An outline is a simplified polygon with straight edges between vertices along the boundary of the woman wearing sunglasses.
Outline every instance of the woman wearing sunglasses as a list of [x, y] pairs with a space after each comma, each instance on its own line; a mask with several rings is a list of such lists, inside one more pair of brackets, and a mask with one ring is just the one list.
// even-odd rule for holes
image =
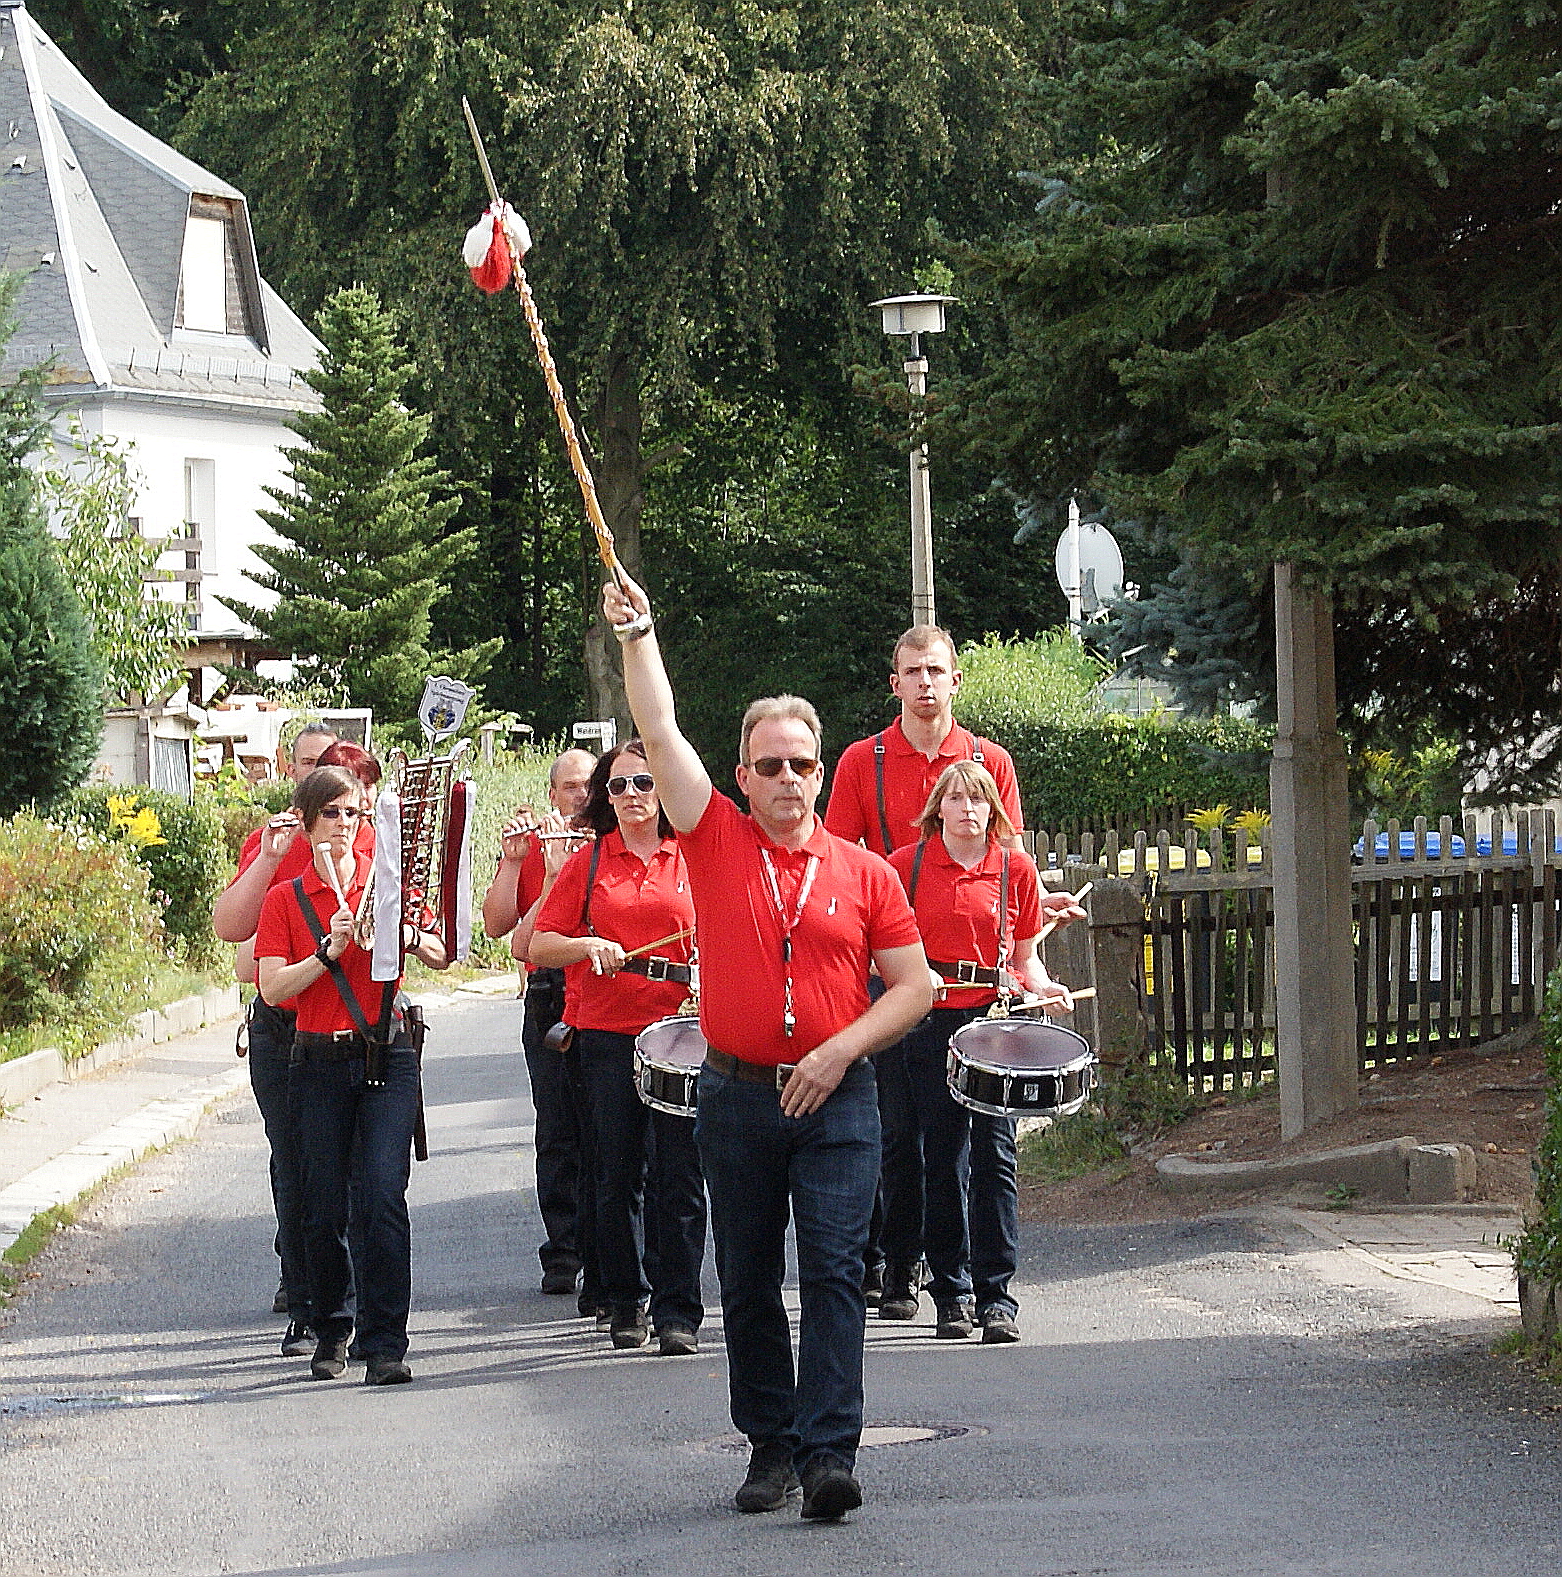
[[594, 844], [571, 855], [539, 912], [527, 957], [535, 965], [565, 970], [565, 1023], [573, 1028], [594, 1174], [596, 1249], [603, 1293], [609, 1305], [613, 1347], [638, 1348], [648, 1340], [645, 1298], [663, 1355], [692, 1355], [704, 1314], [699, 1285], [706, 1230], [706, 1198], [690, 1119], [648, 1109], [637, 1095], [633, 1060], [635, 1037], [651, 1023], [677, 1012], [690, 992], [694, 912], [683, 855], [664, 815], [638, 739], [599, 759], [576, 827], [596, 833]]
[[[965, 1339], [980, 1325], [984, 1342], [1018, 1341], [1017, 1305], [1009, 1289], [1018, 1256], [1015, 1119], [972, 1112], [951, 1097], [947, 1084], [948, 1047], [955, 1030], [985, 1014], [996, 999], [1000, 971], [1054, 1010], [1071, 1011], [1070, 993], [1050, 979], [1039, 958], [1040, 883], [1030, 856], [1002, 845], [1014, 832], [993, 776], [981, 764], [960, 760], [941, 773], [915, 826], [920, 840], [895, 850], [889, 860], [907, 890], [938, 989], [933, 1009], [900, 1043], [879, 1057], [880, 1107], [921, 1165], [908, 1171], [921, 1184], [886, 1194], [882, 1240], [887, 1259], [886, 1288], [925, 1252], [940, 1339]], [[909, 1319], [916, 1313], [914, 1288], [904, 1309], [885, 1301], [879, 1317]]]
[[[293, 803], [314, 861], [296, 880], [273, 887], [262, 905], [255, 945], [260, 993], [267, 1003], [297, 1009], [289, 1095], [304, 1178], [304, 1228], [314, 1335], [313, 1379], [332, 1380], [343, 1373], [355, 1326], [368, 1384], [397, 1384], [412, 1378], [405, 1359], [410, 1298], [410, 1225], [406, 1202], [413, 1132], [418, 1108], [418, 1068], [410, 1036], [389, 1011], [398, 983], [371, 979], [371, 956], [351, 937], [355, 911], [373, 865], [373, 849], [357, 838], [369, 799], [360, 778], [342, 767], [320, 767], [299, 784]], [[402, 945], [436, 970], [447, 963], [437, 936], [408, 926]], [[354, 1261], [348, 1253], [349, 1192], [356, 1180], [353, 1208], [361, 1214]], [[372, 1057], [370, 1041], [390, 1040]]]

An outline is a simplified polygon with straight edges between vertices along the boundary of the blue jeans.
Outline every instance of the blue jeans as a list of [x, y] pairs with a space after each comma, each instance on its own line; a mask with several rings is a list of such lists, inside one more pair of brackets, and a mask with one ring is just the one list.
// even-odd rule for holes
[[281, 1279], [290, 1321], [308, 1325], [311, 1317], [304, 1231], [304, 1187], [302, 1166], [289, 1109], [290, 1062], [293, 1036], [293, 1014], [269, 1005], [257, 996], [251, 1004], [248, 1020], [248, 1069], [252, 1090], [261, 1115], [270, 1150], [269, 1175], [277, 1225], [274, 1246], [280, 1262]]
[[689, 1120], [654, 1112], [642, 1102], [636, 1090], [633, 1064], [634, 1036], [584, 1028], [576, 1036], [581, 1081], [586, 1091], [592, 1126], [591, 1149], [595, 1163], [596, 1259], [604, 1300], [618, 1310], [643, 1302], [649, 1290], [652, 1321], [698, 1330], [703, 1318], [699, 1279], [705, 1244], [706, 1215], [703, 1178]]
[[947, 1079], [949, 1041], [957, 1029], [983, 1015], [986, 1009], [934, 1008], [895, 1049], [899, 1083], [893, 1103], [896, 1124], [904, 1124], [905, 1143], [919, 1166], [922, 1185], [916, 1202], [921, 1212], [921, 1241], [931, 1275], [930, 1289], [936, 1305], [974, 1296], [979, 1313], [998, 1310], [1018, 1312], [1008, 1286], [1016, 1270], [1018, 1241], [1015, 1119], [972, 1112], [950, 1096]]
[[[859, 1060], [820, 1109], [804, 1119], [785, 1118], [774, 1087], [720, 1075], [707, 1066], [699, 1075], [696, 1137], [711, 1199], [711, 1220], [722, 1295], [732, 1420], [754, 1445], [786, 1444], [799, 1468], [822, 1451], [854, 1464], [863, 1422], [863, 1259], [879, 1172], [880, 1126], [873, 1068]], [[783, 1289], [788, 1219], [795, 1216], [801, 1310], [795, 1371]]]
[[[384, 1085], [367, 1086], [362, 1056], [336, 1062], [313, 1057], [293, 1065], [291, 1096], [306, 1185], [305, 1218], [314, 1330], [318, 1338], [345, 1338], [357, 1328], [355, 1347], [360, 1356], [400, 1359], [406, 1354], [411, 1289], [410, 1224], [406, 1200], [419, 1086], [417, 1058], [409, 1043], [399, 1042], [384, 1053]], [[361, 1250], [355, 1248], [358, 1278], [356, 1299], [347, 1239], [355, 1157], [360, 1173]]]
[[563, 985], [560, 971], [539, 970], [530, 977], [525, 998], [522, 1039], [535, 1117], [534, 1141], [537, 1199], [546, 1235], [537, 1252], [544, 1271], [580, 1269], [583, 1259], [578, 1234], [579, 1183], [581, 1148], [574, 1097], [569, 1080], [565, 1054], [545, 1048], [542, 1037], [563, 1017]]

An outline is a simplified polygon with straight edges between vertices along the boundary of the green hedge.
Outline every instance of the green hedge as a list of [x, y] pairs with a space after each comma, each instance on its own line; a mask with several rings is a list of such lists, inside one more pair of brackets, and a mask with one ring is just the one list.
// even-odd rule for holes
[[112, 1032], [128, 1009], [146, 995], [159, 960], [160, 923], [149, 893], [149, 874], [126, 845], [23, 812], [0, 824], [0, 1032], [32, 1025], [60, 1025], [68, 1049], [90, 1044], [99, 1032]]
[[1083, 823], [1103, 826], [1176, 810], [1225, 803], [1239, 809], [1268, 806], [1267, 758], [1272, 746], [1272, 733], [1261, 726], [1233, 718], [1173, 719], [1163, 715], [1135, 719], [1113, 716], [1082, 722], [1051, 722], [966, 711], [964, 725], [1004, 746], [1014, 757], [1028, 826], [1048, 830]]
[[211, 910], [216, 897], [231, 874], [222, 819], [214, 802], [204, 794], [191, 803], [174, 794], [144, 788], [97, 785], [75, 791], [63, 801], [57, 813], [102, 836], [112, 836], [109, 800], [132, 797], [138, 807], [149, 807], [156, 815], [164, 842], [141, 847], [129, 846], [149, 873], [153, 896], [160, 906], [170, 950], [197, 964], [211, 960], [217, 952], [211, 925]]
[[1537, 1154], [1536, 1198], [1533, 1217], [1512, 1247], [1517, 1272], [1531, 1282], [1562, 1284], [1562, 967], [1550, 976], [1540, 1020], [1548, 1083], [1545, 1123]]

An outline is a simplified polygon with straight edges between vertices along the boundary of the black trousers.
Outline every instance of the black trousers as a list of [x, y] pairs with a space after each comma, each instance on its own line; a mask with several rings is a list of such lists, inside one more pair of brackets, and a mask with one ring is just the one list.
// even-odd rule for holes
[[539, 969], [529, 977], [523, 1021], [522, 1039], [535, 1116], [535, 1162], [538, 1205], [546, 1235], [537, 1252], [544, 1271], [582, 1269], [589, 1257], [582, 1243], [583, 1212], [581, 1206], [583, 1177], [581, 1128], [572, 1066], [577, 1054], [552, 1051], [542, 1044], [546, 1034], [563, 1015], [563, 972]]

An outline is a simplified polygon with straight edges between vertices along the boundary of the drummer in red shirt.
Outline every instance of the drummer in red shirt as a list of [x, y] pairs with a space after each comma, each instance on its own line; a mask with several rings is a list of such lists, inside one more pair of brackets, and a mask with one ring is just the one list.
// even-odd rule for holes
[[690, 1119], [646, 1107], [637, 1093], [634, 1062], [635, 1036], [658, 1020], [676, 1014], [690, 993], [693, 926], [694, 904], [682, 850], [662, 809], [640, 740], [632, 740], [597, 761], [577, 827], [596, 833], [594, 842], [568, 860], [536, 916], [528, 956], [535, 965], [565, 970], [565, 1023], [574, 1029], [578, 1072], [592, 1129], [587, 1151], [594, 1165], [595, 1257], [614, 1348], [637, 1348], [647, 1342], [646, 1294], [662, 1355], [693, 1355], [704, 1312], [699, 1286], [706, 1234], [705, 1192]]
[[[304, 1180], [305, 1243], [316, 1345], [310, 1368], [313, 1379], [334, 1379], [344, 1371], [355, 1324], [368, 1384], [397, 1384], [412, 1378], [405, 1360], [410, 1299], [410, 1223], [405, 1199], [419, 1096], [418, 1066], [410, 1035], [394, 1017], [384, 1025], [386, 1004], [400, 984], [371, 979], [371, 955], [352, 938], [354, 919], [374, 858], [355, 841], [369, 798], [359, 778], [341, 767], [320, 767], [298, 786], [294, 808], [316, 860], [302, 876], [270, 890], [262, 907], [255, 945], [260, 993], [268, 1003], [297, 1011], [290, 1096]], [[443, 944], [431, 933], [408, 927], [402, 945], [434, 969], [446, 967]], [[352, 1208], [361, 1210], [361, 1253], [350, 1263], [347, 1240], [350, 1184], [357, 1182]], [[372, 1060], [366, 1028], [377, 1038], [383, 1027], [390, 1039]], [[378, 1082], [371, 1080], [371, 1061], [378, 1062]]]
[[[956, 1030], [986, 1013], [998, 995], [999, 970], [1052, 1010], [1071, 1011], [1070, 993], [1049, 978], [1037, 950], [1042, 923], [1036, 867], [1028, 855], [1005, 846], [1013, 829], [993, 776], [982, 765], [962, 760], [944, 769], [916, 823], [920, 839], [895, 851], [889, 860], [908, 892], [939, 992], [936, 1005], [900, 1044], [901, 1055], [880, 1067], [880, 1104], [921, 1160], [924, 1187], [905, 1209], [886, 1209], [882, 1240], [890, 1265], [910, 1265], [926, 1252], [940, 1338], [962, 1339], [980, 1325], [985, 1343], [1017, 1341], [1017, 1305], [1009, 1289], [1018, 1258], [1015, 1119], [972, 1112], [954, 1100], [947, 1086], [948, 1047]], [[975, 979], [975, 989], [961, 989], [954, 981]]]

